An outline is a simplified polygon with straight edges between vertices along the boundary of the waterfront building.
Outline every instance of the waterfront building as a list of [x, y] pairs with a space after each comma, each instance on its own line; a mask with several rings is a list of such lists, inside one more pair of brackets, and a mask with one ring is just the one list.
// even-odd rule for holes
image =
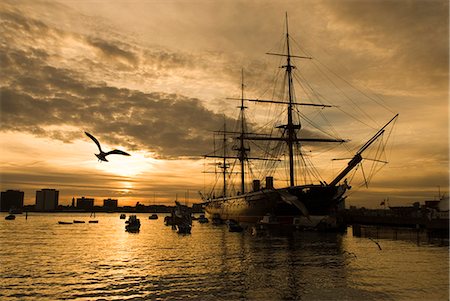
[[83, 209], [87, 211], [92, 211], [94, 206], [94, 198], [85, 198], [84, 196], [80, 198], [77, 198], [76, 201], [76, 208], [79, 209]]
[[103, 200], [103, 206], [105, 209], [112, 210], [116, 210], [118, 206], [118, 201], [119, 200], [115, 199], [108, 198]]
[[11, 209], [17, 209], [21, 210], [23, 207], [24, 196], [24, 192], [23, 191], [15, 190], [6, 190], [8, 191], [3, 191], [1, 192], [0, 201], [0, 211], [8, 211]]
[[59, 195], [59, 191], [54, 189], [44, 189], [36, 191], [36, 204], [35, 209], [38, 211], [52, 211], [57, 209], [58, 205]]

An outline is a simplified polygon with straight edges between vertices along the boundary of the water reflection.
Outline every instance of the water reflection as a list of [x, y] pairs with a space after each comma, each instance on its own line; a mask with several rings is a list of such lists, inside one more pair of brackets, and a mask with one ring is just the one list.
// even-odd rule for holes
[[421, 299], [448, 300], [448, 265], [448, 247], [438, 247], [431, 245], [416, 245], [410, 241], [380, 240], [382, 251], [368, 238], [353, 237], [350, 230], [347, 234], [299, 232], [289, 235], [274, 234], [267, 236], [253, 236], [248, 233], [230, 233], [225, 226], [215, 226], [195, 223], [191, 235], [181, 236], [163, 224], [163, 217], [157, 220], [148, 220], [148, 214], [138, 215], [142, 222], [140, 233], [136, 235], [124, 232], [124, 220], [119, 220], [119, 214], [99, 214], [99, 224], [89, 224], [57, 225], [59, 219], [88, 219], [90, 215], [32, 214], [27, 221], [20, 217], [12, 223], [1, 219], [0, 228], [0, 296], [0, 300], [73, 299], [81, 300], [154, 299], [185, 300], [191, 298], [201, 300], [334, 300], [339, 299], [358, 300]]

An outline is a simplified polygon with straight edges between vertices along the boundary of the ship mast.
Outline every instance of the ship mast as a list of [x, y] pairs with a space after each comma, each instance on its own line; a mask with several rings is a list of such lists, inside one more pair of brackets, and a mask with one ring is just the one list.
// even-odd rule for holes
[[342, 143], [347, 141], [343, 139], [313, 138], [301, 138], [297, 137], [297, 133], [301, 128], [300, 118], [297, 123], [294, 123], [293, 116], [293, 112], [294, 106], [309, 106], [326, 108], [324, 107], [332, 107], [331, 105], [307, 103], [295, 102], [295, 97], [293, 79], [293, 71], [296, 67], [292, 63], [292, 58], [307, 59], [312, 59], [311, 57], [292, 55], [290, 47], [290, 40], [288, 24], [288, 17], [286, 12], [286, 47], [287, 53], [265, 53], [270, 55], [286, 57], [286, 65], [280, 66], [286, 70], [288, 100], [283, 100], [279, 101], [275, 100], [245, 99], [253, 102], [272, 103], [276, 104], [287, 105], [287, 124], [279, 126], [277, 127], [284, 130], [282, 137], [275, 137], [259, 135], [246, 134], [245, 139], [250, 140], [281, 141], [285, 142], [288, 148], [289, 162], [289, 175], [290, 187], [295, 186], [295, 170], [294, 147], [300, 142], [331, 142]]
[[286, 127], [288, 133], [288, 137], [287, 141], [289, 153], [289, 164], [290, 182], [290, 186], [295, 186], [294, 161], [294, 141], [296, 137], [295, 129], [300, 129], [300, 123], [294, 126], [293, 121], [292, 115], [293, 103], [293, 90], [292, 73], [292, 69], [296, 67], [291, 64], [290, 46], [289, 42], [288, 19], [286, 12], [286, 35], [287, 57], [287, 64], [281, 67], [286, 68], [288, 84], [288, 95], [289, 99], [288, 110], [288, 123]]
[[226, 130], [226, 126], [225, 117], [224, 119], [224, 123], [223, 142], [223, 161], [222, 165], [223, 171], [223, 196], [225, 199], [227, 191], [226, 184], [227, 167], [226, 157], [227, 159], [226, 152], [227, 143]]
[[244, 105], [244, 73], [242, 68], [241, 79], [242, 77], [241, 86], [241, 104], [240, 108], [241, 134], [239, 138], [240, 138], [239, 158], [241, 165], [241, 194], [245, 193], [245, 166], [246, 152], [250, 150], [249, 149], [245, 147], [244, 143], [245, 125], [245, 118], [244, 111], [246, 107]]

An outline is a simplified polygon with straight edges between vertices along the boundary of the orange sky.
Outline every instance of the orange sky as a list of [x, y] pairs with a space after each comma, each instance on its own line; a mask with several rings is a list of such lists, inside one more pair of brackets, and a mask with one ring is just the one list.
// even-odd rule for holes
[[[246, 75], [246, 96], [258, 98], [264, 94], [280, 62], [264, 54], [277, 48], [284, 32], [284, 14], [288, 11], [291, 36], [318, 61], [324, 63], [351, 84], [363, 88], [382, 100], [384, 106], [356, 97], [362, 107], [373, 117], [374, 123], [367, 128], [332, 111], [330, 117], [343, 137], [351, 139], [351, 149], [358, 146], [396, 113], [400, 114], [389, 149], [389, 162], [372, 180], [368, 189], [354, 187], [347, 200], [347, 205], [375, 207], [388, 196], [392, 204], [409, 204], [417, 200], [434, 199], [440, 186], [441, 192], [448, 192], [449, 180], [448, 113], [448, 1], [203, 1], [4, 1], [0, 4], [1, 36], [0, 51], [1, 73], [1, 121], [0, 142], [1, 190], [18, 189], [25, 191], [25, 203], [33, 205], [36, 190], [44, 188], [60, 189], [60, 203], [68, 204], [73, 196], [93, 196], [99, 204], [104, 197], [118, 198], [120, 205], [172, 201], [177, 195], [180, 200], [199, 201], [198, 192], [209, 184], [201, 155], [211, 151], [212, 131], [221, 129], [225, 113], [229, 122], [237, 117], [236, 103], [225, 98], [240, 96], [240, 72], [243, 67]], [[110, 163], [98, 163], [95, 157], [96, 147], [83, 131], [93, 133], [107, 149], [119, 148], [130, 153], [131, 157], [109, 156]], [[329, 160], [343, 153], [333, 152], [317, 164], [326, 180], [332, 179], [346, 163]], [[298, 62], [299, 71], [307, 74], [313, 68], [306, 62]], [[339, 108], [353, 113], [354, 108], [344, 104]], [[333, 96], [333, 90], [328, 86], [326, 93]], [[317, 86], [325, 83], [316, 76]], [[280, 177], [275, 184], [284, 185]]]

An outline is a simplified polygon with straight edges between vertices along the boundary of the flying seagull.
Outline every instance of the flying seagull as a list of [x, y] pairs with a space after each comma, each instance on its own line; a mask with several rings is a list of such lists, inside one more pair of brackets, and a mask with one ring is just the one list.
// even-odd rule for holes
[[87, 132], [84, 133], [95, 142], [98, 147], [100, 152], [99, 154], [95, 154], [99, 161], [103, 161], [108, 162], [108, 161], [106, 158], [107, 155], [114, 154], [118, 154], [128, 156], [130, 156], [131, 155], [123, 151], [119, 150], [116, 149], [105, 153], [101, 148], [101, 146], [99, 142], [94, 136]]
[[373, 239], [369, 237], [370, 240], [372, 241], [378, 246], [379, 250], [383, 250], [382, 249], [379, 243]]

